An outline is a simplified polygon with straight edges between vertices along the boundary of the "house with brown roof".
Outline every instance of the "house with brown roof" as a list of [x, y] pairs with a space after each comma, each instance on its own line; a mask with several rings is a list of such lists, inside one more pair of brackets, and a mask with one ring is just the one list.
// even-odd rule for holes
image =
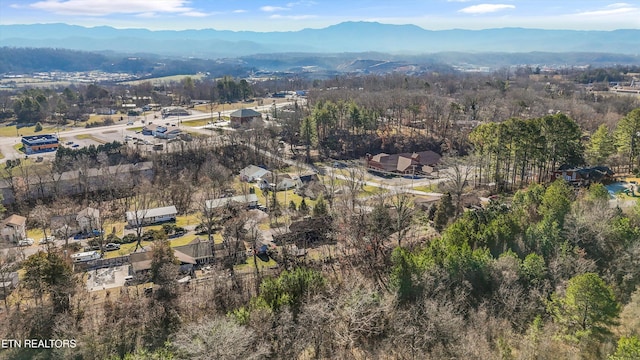
[[206, 264], [213, 262], [213, 255], [212, 251], [211, 244], [208, 240], [197, 237], [189, 243], [185, 245], [173, 247], [176, 254], [176, 258], [178, 253], [184, 254], [195, 261], [195, 263], [199, 265]]
[[438, 165], [442, 156], [430, 150], [410, 153], [390, 154], [382, 153], [375, 155], [367, 154], [366, 160], [366, 164], [369, 169], [382, 172], [401, 174], [428, 174], [433, 172], [434, 167]]
[[22, 239], [26, 239], [26, 218], [16, 214], [14, 214], [0, 222], [0, 235], [3, 240], [10, 242], [17, 242]]
[[[152, 266], [153, 250], [146, 251], [146, 250], [136, 252], [129, 254], [129, 261], [131, 265], [130, 272], [134, 274], [137, 273], [142, 273], [146, 272], [150, 270]], [[180, 263], [180, 265], [193, 265], [197, 264], [196, 260], [191, 256], [181, 251], [179, 251], [174, 248], [174, 254], [176, 258]]]

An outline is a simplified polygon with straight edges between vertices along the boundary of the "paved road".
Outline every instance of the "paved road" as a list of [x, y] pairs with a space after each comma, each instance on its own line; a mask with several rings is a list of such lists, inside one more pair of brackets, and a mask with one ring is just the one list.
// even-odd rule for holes
[[[58, 133], [59, 137], [69, 138], [80, 135], [94, 135], [102, 138], [104, 133], [110, 133], [115, 135], [115, 139], [122, 141], [125, 134], [134, 135], [134, 132], [126, 129], [129, 128], [142, 126], [141, 120], [144, 120], [163, 124], [169, 122], [169, 123], [184, 122], [194, 120], [211, 119], [211, 113], [207, 112], [196, 112], [192, 115], [184, 116], [173, 116], [162, 119], [160, 112], [155, 112], [142, 116], [135, 117], [134, 125], [127, 125], [134, 118], [125, 117], [125, 119], [113, 125], [91, 128], [63, 128]], [[14, 146], [21, 142], [21, 137], [16, 136], [14, 137], [0, 137], [0, 151], [5, 159], [9, 159], [24, 158], [25, 154], [16, 150]], [[273, 104], [269, 104], [255, 107], [252, 107], [257, 111], [267, 111], [272, 109]], [[194, 127], [187, 127], [191, 130], [205, 134], [211, 134], [212, 131]], [[48, 159], [55, 157], [55, 152], [37, 154]], [[290, 101], [277, 104], [276, 107], [279, 108], [293, 104], [295, 100]], [[235, 109], [220, 112], [222, 116], [229, 116]], [[214, 118], [218, 115], [216, 111]], [[154, 116], [157, 116], [157, 120]]]

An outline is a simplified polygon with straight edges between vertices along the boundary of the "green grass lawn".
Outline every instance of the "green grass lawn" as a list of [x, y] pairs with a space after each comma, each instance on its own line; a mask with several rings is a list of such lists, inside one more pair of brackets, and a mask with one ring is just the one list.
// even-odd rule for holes
[[78, 134], [80, 135], [76, 135], [75, 138], [81, 140], [91, 140], [96, 142], [100, 144], [104, 144], [107, 142], [90, 134]]
[[426, 186], [422, 186], [414, 187], [413, 189], [418, 191], [429, 192], [436, 192], [437, 190], [437, 184], [434, 184]]
[[[292, 190], [282, 191], [278, 191], [276, 194], [276, 199], [283, 207], [288, 208], [290, 202], [293, 201], [298, 208], [303, 198], [299, 195], [295, 194], [293, 188]], [[265, 200], [264, 196], [262, 192], [258, 187], [254, 186], [255, 192], [258, 197], [258, 202], [266, 206]], [[306, 198], [305, 201], [310, 208], [316, 205], [316, 200], [311, 200], [310, 198]], [[270, 200], [272, 195], [270, 193]]]
[[360, 197], [364, 197], [382, 194], [389, 192], [387, 191], [389, 190], [381, 188], [368, 185], [364, 185], [360, 193], [357, 195]]
[[[119, 250], [117, 251], [104, 252], [104, 258], [106, 259], [118, 257], [127, 255], [133, 252], [135, 248], [136, 244], [136, 242], [131, 243], [127, 244], [122, 244]], [[150, 249], [152, 242], [144, 241], [140, 244], [146, 249]]]
[[[193, 127], [202, 126], [207, 125], [211, 120], [211, 118], [207, 119], [193, 120], [185, 121], [181, 122], [181, 125]], [[213, 120], [217, 120], [217, 118], [218, 117], [214, 116]]]
[[[246, 272], [253, 271], [255, 268], [253, 256], [248, 256], [247, 261], [243, 264], [238, 265], [235, 267], [237, 272]], [[257, 258], [257, 263], [258, 269], [277, 267], [277, 263], [272, 259], [270, 257], [268, 262], [265, 262]]]
[[132, 127], [126, 128], [126, 130], [131, 131], [140, 131], [144, 128], [140, 126], [138, 127]]
[[177, 216], [176, 221], [176, 226], [181, 227], [192, 226], [196, 226], [201, 223], [200, 217], [198, 213], [194, 213], [192, 214], [181, 216]]
[[25, 136], [40, 134], [44, 134], [55, 133], [57, 129], [57, 126], [47, 125], [43, 125], [43, 130], [35, 133], [35, 126], [23, 127], [16, 130], [16, 126], [14, 125], [12, 126], [0, 127], [0, 137], [17, 137], [18, 135]]

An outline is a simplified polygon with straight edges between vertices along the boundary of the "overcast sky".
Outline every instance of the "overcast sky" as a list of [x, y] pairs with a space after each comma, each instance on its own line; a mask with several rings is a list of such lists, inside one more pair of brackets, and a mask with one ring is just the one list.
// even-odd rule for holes
[[222, 30], [281, 31], [299, 30], [305, 28], [320, 28], [346, 21], [374, 21], [391, 24], [414, 24], [429, 30], [452, 29], [476, 29], [510, 27], [592, 30], [640, 29], [640, 0], [622, 2], [587, 0], [400, 0], [369, 1], [359, 0], [303, 0], [299, 1], [225, 0], [31, 0], [0, 0], [0, 24], [65, 23], [86, 26], [108, 25], [118, 28], [145, 28], [153, 30], [169, 29], [175, 30], [212, 28]]

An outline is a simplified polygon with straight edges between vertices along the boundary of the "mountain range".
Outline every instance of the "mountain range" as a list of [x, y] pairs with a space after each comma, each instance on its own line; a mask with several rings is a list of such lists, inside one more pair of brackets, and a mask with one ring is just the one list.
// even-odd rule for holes
[[94, 52], [107, 51], [128, 54], [152, 53], [166, 56], [212, 58], [236, 57], [249, 55], [299, 52], [306, 53], [379, 52], [410, 55], [429, 54], [444, 52], [503, 52], [511, 53], [540, 52], [576, 52], [624, 54], [637, 56], [640, 52], [640, 29], [604, 31], [549, 30], [517, 28], [501, 28], [481, 30], [426, 30], [414, 25], [392, 25], [373, 22], [345, 22], [324, 28], [285, 32], [268, 32], [232, 31], [208, 29], [203, 30], [155, 31], [144, 29], [118, 29], [106, 26], [86, 27], [62, 24], [0, 25], [0, 46], [43, 48], [61, 48]]

